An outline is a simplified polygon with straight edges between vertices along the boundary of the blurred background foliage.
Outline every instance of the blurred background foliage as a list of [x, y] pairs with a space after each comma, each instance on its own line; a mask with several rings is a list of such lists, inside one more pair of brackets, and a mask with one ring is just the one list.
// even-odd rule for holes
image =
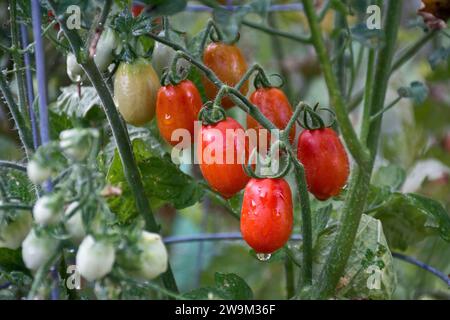
[[[410, 62], [397, 71], [390, 83], [387, 103], [396, 98], [398, 89], [415, 81], [424, 82], [430, 93], [422, 103], [404, 99], [394, 108], [387, 113], [383, 124], [382, 149], [377, 161], [377, 167], [392, 165], [400, 169], [405, 179], [400, 188], [402, 192], [414, 192], [425, 195], [442, 202], [448, 212], [450, 208], [450, 89], [450, 55], [441, 53], [437, 58], [435, 53], [450, 46], [450, 36], [442, 35], [437, 37]], [[283, 259], [274, 258], [267, 262], [259, 262], [244, 243], [233, 241], [174, 244], [170, 245], [170, 259], [180, 291], [185, 292], [201, 286], [214, 286], [216, 272], [234, 273], [245, 279], [254, 292], [254, 297], [264, 299], [277, 299], [286, 297]], [[302, 100], [327, 106], [328, 101], [325, 86], [318, 62], [311, 47], [280, 37], [275, 37], [243, 25], [240, 31], [239, 47], [243, 50], [249, 65], [258, 62], [270, 73], [280, 73], [285, 79], [284, 89], [292, 104]], [[165, 236], [190, 235], [200, 233], [233, 232], [239, 231], [239, 223], [213, 198], [205, 195], [205, 200], [187, 208], [179, 210], [170, 205], [159, 204], [156, 209]], [[60, 109], [71, 99], [60, 89], [72, 85], [66, 73], [65, 56], [46, 39], [45, 46], [49, 101], [53, 103], [51, 110], [52, 133], [55, 137], [58, 132], [73, 125], [76, 120]], [[443, 282], [424, 270], [395, 259], [398, 284], [393, 297], [400, 299], [432, 298], [449, 299], [450, 295], [447, 287]], [[450, 246], [435, 234], [405, 248], [406, 253], [446, 273], [450, 273]], [[2, 99], [0, 105], [0, 159], [20, 161], [24, 156], [12, 121]], [[265, 22], [256, 14], [247, 15], [246, 20], [257, 23], [266, 23], [270, 26], [296, 35], [308, 33], [306, 21], [301, 11], [270, 12]], [[406, 1], [398, 46], [399, 50], [411, 44], [423, 34], [416, 12], [421, 1]], [[186, 32], [189, 38], [201, 31], [210, 17], [210, 13], [184, 11], [171, 17], [170, 21], [175, 29]], [[83, 120], [88, 125], [106, 125], [94, 93], [82, 106], [86, 108]], [[2, 0], [0, 4], [0, 42], [5, 43], [9, 42], [8, 1]], [[332, 39], [334, 31], [334, 18], [332, 12], [325, 17], [322, 25]], [[355, 79], [354, 93], [364, 87], [365, 73], [364, 66]], [[0, 59], [1, 69], [12, 67], [10, 57], [3, 53]], [[245, 125], [245, 115], [239, 110], [231, 110], [237, 120]], [[199, 176], [198, 167], [185, 167], [184, 171], [194, 176]], [[360, 115], [360, 106], [351, 113], [356, 126]], [[359, 52], [363, 46], [356, 40], [353, 45], [354, 52]], [[351, 24], [357, 23], [357, 15], [349, 19]], [[291, 1], [272, 1], [277, 4], [293, 3]], [[366, 55], [363, 55], [361, 65], [365, 65]], [[239, 196], [232, 200], [239, 205]], [[14, 78], [10, 80], [14, 89]], [[320, 205], [312, 199], [314, 206]]]

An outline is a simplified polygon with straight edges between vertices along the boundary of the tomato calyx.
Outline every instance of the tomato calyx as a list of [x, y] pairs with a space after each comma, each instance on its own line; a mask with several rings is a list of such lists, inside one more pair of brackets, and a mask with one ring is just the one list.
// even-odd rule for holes
[[226, 119], [226, 115], [225, 111], [221, 106], [216, 104], [211, 101], [206, 102], [198, 114], [198, 120], [202, 122], [203, 124], [208, 125], [215, 124]]
[[[315, 103], [317, 104], [312, 108], [308, 105], [304, 104], [302, 112], [302, 116], [300, 116], [298, 121], [300, 125], [304, 128], [309, 130], [313, 130], [324, 129], [330, 127], [334, 124], [335, 120], [335, 115], [334, 111], [329, 108], [324, 108], [319, 106], [319, 103]], [[327, 124], [324, 120], [321, 115], [322, 112], [328, 112], [331, 116]]]
[[248, 163], [242, 165], [245, 173], [252, 178], [259, 179], [266, 179], [264, 178], [277, 179], [282, 178], [287, 175], [291, 167], [292, 162], [291, 153], [288, 152], [286, 143], [282, 140], [277, 140], [271, 147], [269, 153], [263, 157], [258, 153], [257, 148], [254, 148], [249, 157]]

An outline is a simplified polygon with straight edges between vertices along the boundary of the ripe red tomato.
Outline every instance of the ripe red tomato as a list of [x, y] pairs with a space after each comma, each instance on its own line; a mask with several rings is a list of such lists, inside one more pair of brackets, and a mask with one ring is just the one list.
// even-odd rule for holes
[[139, 16], [142, 12], [145, 7], [144, 5], [138, 4], [133, 4], [132, 6], [131, 13], [132, 11], [132, 16], [135, 17]]
[[203, 125], [198, 139], [197, 148], [197, 155], [200, 162], [200, 167], [202, 174], [211, 187], [218, 192], [225, 198], [229, 198], [244, 188], [249, 179], [242, 167], [244, 151], [245, 153], [245, 161], [248, 161], [248, 145], [244, 130], [240, 124], [235, 120], [229, 117], [213, 125]]
[[[53, 21], [55, 17], [52, 11], [50, 10], [48, 10], [47, 19], [48, 17], [48, 23], [54, 22]], [[53, 26], [54, 30], [58, 31], [60, 30], [60, 26], [59, 23], [57, 23]]]
[[[279, 88], [259, 88], [251, 95], [250, 100], [274, 125], [280, 129], [284, 129], [288, 123], [293, 113], [292, 108], [285, 94]], [[256, 120], [249, 115], [247, 115], [247, 129], [253, 129], [257, 130], [259, 138], [259, 130], [263, 128]], [[295, 138], [295, 127], [290, 130], [289, 139], [292, 144]], [[268, 135], [267, 144], [270, 148], [270, 135]]]
[[[218, 42], [211, 42], [205, 49], [203, 56], [203, 61], [206, 66], [213, 70], [219, 79], [227, 85], [234, 86], [239, 82], [247, 70], [247, 64], [243, 55], [240, 49], [234, 45], [230, 45]], [[203, 76], [202, 78], [202, 82], [204, 86], [207, 97], [212, 101], [216, 96], [219, 89], [208, 79]], [[224, 108], [230, 108], [235, 105], [232, 100], [228, 97], [223, 98], [221, 103]], [[245, 95], [248, 91], [248, 81], [241, 87], [240, 92]]]
[[304, 130], [299, 137], [297, 153], [298, 158], [304, 167], [309, 191], [319, 200], [325, 200], [331, 197], [338, 195], [346, 183], [349, 175], [349, 161], [345, 149], [335, 131], [329, 128], [324, 129], [308, 130]]
[[283, 179], [267, 179], [251, 179], [245, 188], [241, 214], [241, 232], [246, 242], [258, 253], [270, 254], [281, 248], [289, 239], [292, 231], [293, 223], [293, 208], [291, 191], [287, 182]]
[[176, 145], [179, 141], [171, 141], [172, 133], [177, 129], [185, 129], [189, 131], [192, 137], [194, 133], [194, 121], [197, 120], [198, 113], [202, 107], [202, 100], [197, 88], [190, 80], [185, 80], [176, 85], [170, 85], [164, 86], [159, 89], [157, 97], [156, 110], [157, 125], [163, 138], [171, 145]]

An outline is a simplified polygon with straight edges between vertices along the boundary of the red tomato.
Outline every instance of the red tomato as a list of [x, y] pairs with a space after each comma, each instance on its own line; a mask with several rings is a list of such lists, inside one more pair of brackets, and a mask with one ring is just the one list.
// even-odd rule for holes
[[[274, 125], [280, 129], [284, 129], [288, 123], [293, 113], [292, 108], [285, 94], [279, 88], [259, 88], [251, 95], [250, 100]], [[255, 120], [251, 116], [247, 115], [247, 129], [256, 129], [258, 132], [258, 138], [260, 130], [264, 128]], [[295, 138], [295, 127], [291, 129], [289, 137], [290, 142], [293, 143]], [[268, 135], [267, 146], [270, 147], [270, 135]]]
[[204, 177], [211, 187], [218, 192], [225, 198], [229, 198], [244, 188], [249, 179], [243, 170], [242, 163], [248, 159], [248, 148], [247, 139], [245, 136], [245, 132], [241, 125], [235, 120], [229, 117], [213, 125], [203, 125], [198, 139], [197, 148], [197, 155], [200, 162], [200, 168]]
[[293, 223], [293, 208], [291, 191], [287, 182], [283, 179], [268, 179], [251, 179], [245, 188], [241, 214], [241, 232], [245, 241], [258, 253], [270, 254], [281, 248], [289, 239], [292, 231]]
[[298, 158], [304, 167], [309, 191], [319, 200], [325, 200], [331, 197], [338, 195], [346, 183], [349, 175], [349, 161], [345, 149], [335, 131], [329, 128], [324, 129], [308, 130], [304, 130], [299, 137], [297, 153]]
[[139, 16], [142, 12], [145, 7], [144, 5], [138, 4], [133, 4], [132, 6], [131, 13], [132, 11], [132, 16], [135, 17]]
[[197, 119], [198, 113], [202, 107], [202, 100], [197, 88], [190, 80], [185, 80], [174, 86], [170, 84], [159, 89], [157, 97], [156, 112], [157, 125], [163, 138], [171, 145], [176, 145], [179, 141], [171, 141], [172, 133], [177, 129], [185, 129], [189, 131], [192, 137], [194, 133], [194, 123]]
[[[54, 15], [52, 11], [50, 10], [48, 10], [48, 14], [47, 15], [48, 19], [48, 23], [54, 22], [53, 21], [54, 19]], [[57, 23], [53, 26], [54, 30], [58, 31], [60, 30], [60, 26], [59, 23]]]
[[[211, 42], [206, 48], [203, 55], [203, 63], [212, 70], [221, 81], [230, 86], [235, 86], [243, 76], [247, 70], [247, 64], [244, 57], [239, 48], [234, 45], [230, 45], [222, 43]], [[203, 76], [202, 78], [202, 82], [205, 88], [206, 95], [210, 100], [214, 100], [219, 90], [210, 80]], [[224, 108], [230, 108], [235, 105], [232, 100], [228, 97], [223, 98], [221, 103]], [[244, 95], [246, 95], [248, 88], [248, 81], [241, 87], [240, 92]]]

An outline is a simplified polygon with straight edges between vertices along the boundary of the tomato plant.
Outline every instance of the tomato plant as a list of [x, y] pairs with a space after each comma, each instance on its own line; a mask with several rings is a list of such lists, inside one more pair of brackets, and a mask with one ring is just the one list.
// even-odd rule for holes
[[[3, 23], [0, 27], [0, 299], [218, 299], [231, 300], [287, 298], [294, 305], [297, 299], [448, 299], [450, 225], [448, 124], [450, 120], [448, 85], [449, 78], [448, 8], [443, 1], [424, 1], [420, 9], [415, 1], [285, 1], [271, 0], [219, 1], [38, 1], [12, 0], [0, 2]], [[258, 150], [254, 131], [269, 136], [267, 150]]]

